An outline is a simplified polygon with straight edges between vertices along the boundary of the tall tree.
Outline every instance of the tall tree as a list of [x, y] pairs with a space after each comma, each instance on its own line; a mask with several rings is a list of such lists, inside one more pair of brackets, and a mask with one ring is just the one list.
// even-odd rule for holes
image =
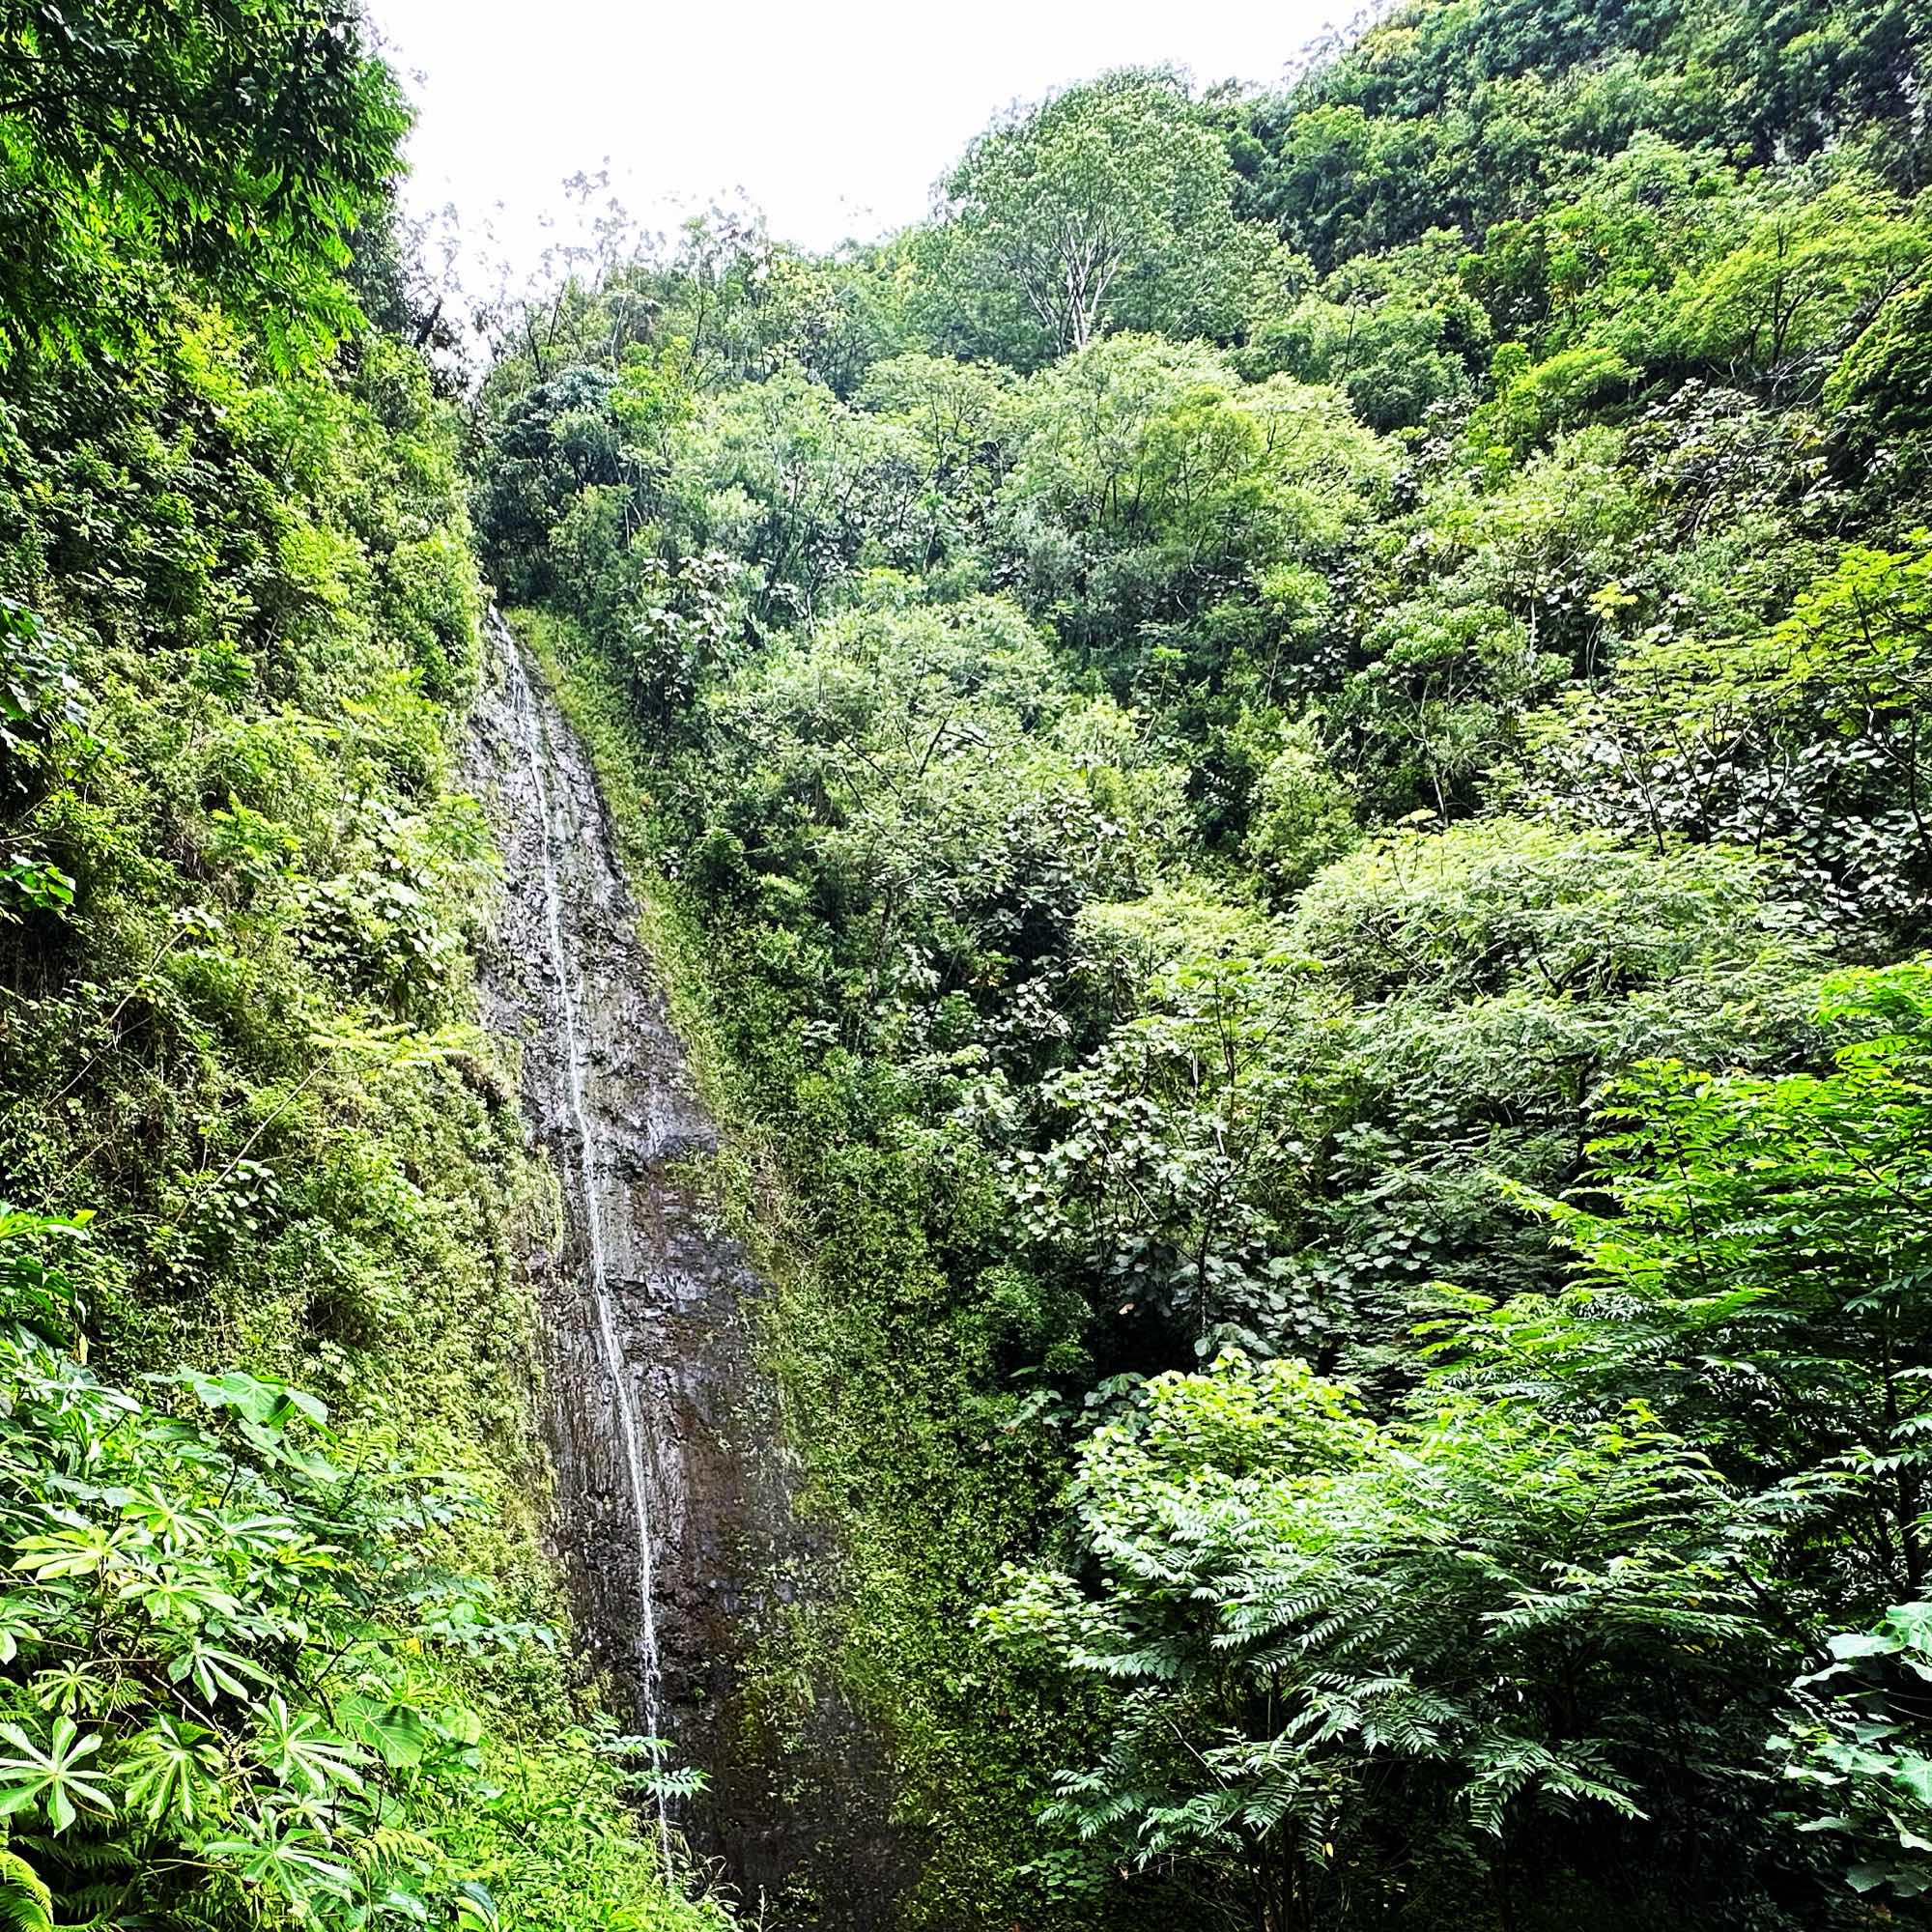
[[976, 142], [946, 185], [957, 216], [978, 240], [980, 261], [1012, 281], [1056, 354], [1080, 349], [1116, 319], [1145, 326], [1170, 322], [1211, 302], [1217, 259], [1234, 239], [1233, 174], [1222, 141], [1199, 117], [1179, 80], [1168, 72], [1128, 70], [1065, 92], [991, 129]]

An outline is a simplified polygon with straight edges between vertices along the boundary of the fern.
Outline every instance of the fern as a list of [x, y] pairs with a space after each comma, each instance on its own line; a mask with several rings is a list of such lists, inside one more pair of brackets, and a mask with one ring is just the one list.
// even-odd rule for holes
[[46, 1884], [26, 1861], [11, 1849], [0, 1849], [0, 1932], [56, 1932], [53, 1897]]

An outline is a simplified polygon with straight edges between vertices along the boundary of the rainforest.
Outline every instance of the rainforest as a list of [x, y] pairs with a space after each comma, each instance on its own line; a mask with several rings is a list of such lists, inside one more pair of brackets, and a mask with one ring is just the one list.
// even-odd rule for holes
[[403, 198], [409, 94], [358, 0], [0, 0], [0, 1927], [159, 1932], [1867, 1932], [1932, 1921], [1932, 28], [1914, 0], [1396, 0], [1253, 90], [1161, 68], [1100, 69], [990, 117], [908, 228], [822, 253], [723, 211], [647, 242], [618, 222], [515, 294], [467, 306]]

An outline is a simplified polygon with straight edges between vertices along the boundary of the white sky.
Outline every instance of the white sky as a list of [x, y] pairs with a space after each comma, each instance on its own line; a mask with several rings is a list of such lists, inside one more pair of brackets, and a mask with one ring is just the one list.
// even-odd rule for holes
[[454, 201], [468, 224], [494, 219], [505, 252], [526, 265], [539, 250], [538, 214], [560, 204], [559, 183], [582, 170], [610, 166], [612, 191], [653, 229], [739, 189], [764, 211], [775, 235], [814, 248], [880, 235], [923, 213], [932, 184], [997, 109], [1116, 66], [1168, 62], [1187, 68], [1203, 86], [1227, 77], [1265, 83], [1346, 5], [1315, 0], [997, 0], [941, 10], [877, 0], [837, 0], [817, 6], [733, 0], [369, 0], [370, 11], [406, 72], [420, 73], [412, 204], [425, 212]]

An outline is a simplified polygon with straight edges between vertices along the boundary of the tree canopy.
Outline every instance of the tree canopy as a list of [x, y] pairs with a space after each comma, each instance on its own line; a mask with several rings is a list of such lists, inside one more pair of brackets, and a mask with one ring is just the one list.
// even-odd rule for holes
[[[23, 1], [0, 36], [0, 1920], [32, 1928], [720, 1927], [1308, 1932], [1882, 1932], [1932, 1912], [1932, 389], [1925, 20], [1898, 0], [1713, 0], [1695, 7], [1407, 0], [1256, 92], [1157, 69], [1106, 72], [996, 117], [905, 232], [819, 256], [719, 212], [652, 242], [614, 213], [536, 289], [483, 315], [487, 365], [466, 375], [393, 188], [406, 112], [357, 12], [324, 0]], [[794, 1553], [730, 1606], [742, 1648], [692, 1663], [731, 1716], [723, 1881], [638, 1827], [637, 1806], [696, 1783], [613, 1726], [558, 1589], [569, 1534], [534, 1428], [556, 1208], [472, 981], [498, 856], [454, 759], [493, 590], [596, 765], [612, 839], [722, 1144], [581, 1151], [746, 1257], [748, 1388], [675, 1421], [781, 1473], [801, 1522]], [[700, 1550], [744, 1541], [723, 1492], [669, 1532]]]
[[[1277, 93], [1197, 92], [1174, 71], [1113, 72], [997, 118], [943, 182], [928, 221], [873, 247], [692, 280], [690, 244], [573, 291], [570, 324], [536, 358], [510, 339], [481, 394], [486, 560], [516, 590], [631, 798], [639, 853], [758, 1165], [736, 1209], [780, 1290], [766, 1362], [795, 1418], [809, 1497], [842, 1540], [838, 1588], [772, 1649], [773, 1685], [835, 1686], [881, 1714], [929, 1832], [907, 1922], [1299, 1926], [1879, 1926], [1923, 1916], [1928, 1863], [1921, 1386], [1932, 1370], [1917, 1236], [1932, 899], [1923, 848], [1919, 595], [1931, 472], [1917, 355], [1925, 241], [1921, 27], [1887, 6], [1558, 9], [1422, 0], [1314, 54]], [[645, 290], [651, 326], [613, 359], [610, 319]], [[789, 1757], [806, 1788], [827, 1789], [801, 1725]]]
[[397, 179], [408, 116], [394, 75], [365, 48], [354, 0], [108, 0], [78, 10], [46, 0], [22, 0], [0, 20], [0, 198], [14, 242], [0, 270], [0, 343], [15, 358], [24, 348], [80, 353], [95, 341], [126, 340], [128, 326], [158, 298], [148, 270], [161, 264], [196, 278], [263, 330], [278, 354], [342, 334], [355, 311], [340, 275], [349, 259], [348, 234]]

